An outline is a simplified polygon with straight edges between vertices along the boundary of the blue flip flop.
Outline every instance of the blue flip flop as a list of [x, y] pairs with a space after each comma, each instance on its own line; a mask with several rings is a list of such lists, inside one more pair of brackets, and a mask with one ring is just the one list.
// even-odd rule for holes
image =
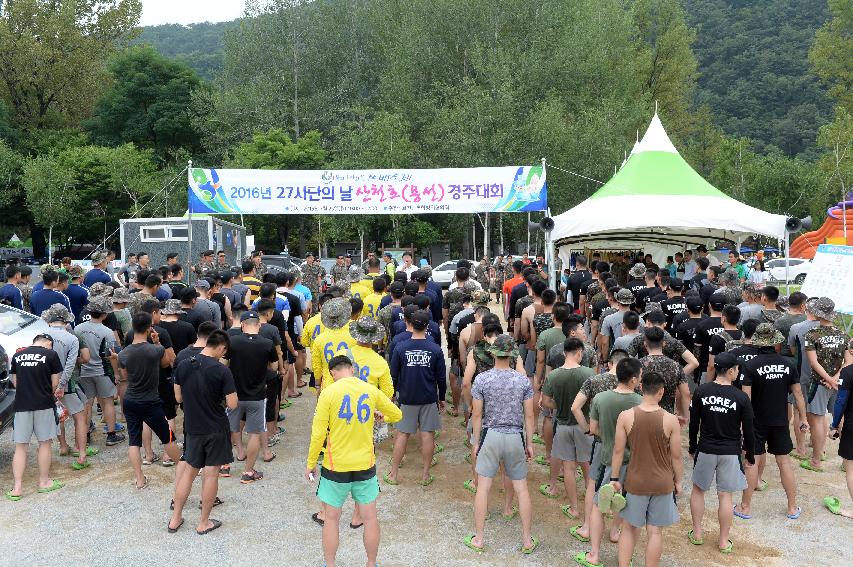
[[802, 510], [798, 505], [794, 514], [786, 514], [787, 519], [795, 520], [799, 518], [801, 514]]
[[733, 513], [736, 517], [747, 520], [752, 519], [752, 516], [741, 512], [738, 512], [736, 508], [737, 505], [733, 505]]

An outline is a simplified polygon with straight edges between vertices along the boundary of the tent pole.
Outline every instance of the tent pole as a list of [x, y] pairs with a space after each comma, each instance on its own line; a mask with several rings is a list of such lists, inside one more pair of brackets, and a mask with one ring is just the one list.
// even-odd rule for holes
[[[191, 204], [188, 199], [187, 219], [188, 247], [188, 254], [186, 264], [187, 268], [186, 275], [188, 283], [191, 283], [191, 279], [192, 271], [191, 267], [192, 253], [192, 241], [193, 237], [192, 228], [192, 209]], [[190, 179], [192, 175], [192, 160], [188, 160], [187, 170], [188, 172], [188, 189], [189, 187]]]
[[790, 258], [790, 236], [788, 231], [786, 229], [785, 234], [785, 269], [786, 291], [786, 295], [790, 295], [790, 278], [789, 274]]

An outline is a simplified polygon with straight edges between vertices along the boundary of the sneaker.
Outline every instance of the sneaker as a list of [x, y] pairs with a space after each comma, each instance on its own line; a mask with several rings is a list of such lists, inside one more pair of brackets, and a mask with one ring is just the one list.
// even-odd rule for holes
[[107, 446], [111, 446], [116, 445], [126, 440], [125, 434], [115, 433], [108, 433], [105, 443]]
[[[115, 427], [115, 431], [118, 432], [122, 431], [126, 428], [122, 423], [116, 422]], [[103, 432], [107, 434], [108, 426], [109, 425], [104, 424], [103, 427]]]
[[90, 433], [94, 432], [96, 428], [94, 423], [91, 419], [90, 421], [89, 426], [89, 433]]

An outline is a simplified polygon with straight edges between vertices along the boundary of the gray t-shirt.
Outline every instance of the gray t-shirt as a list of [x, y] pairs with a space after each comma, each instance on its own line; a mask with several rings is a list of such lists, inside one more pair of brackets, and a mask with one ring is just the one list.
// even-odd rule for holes
[[112, 376], [112, 368], [109, 358], [110, 351], [116, 347], [115, 336], [112, 330], [101, 323], [90, 320], [76, 326], [74, 331], [80, 341], [80, 345], [89, 348], [90, 360], [81, 366], [80, 377], [87, 377], [107, 375]]
[[788, 345], [792, 353], [799, 357], [801, 382], [807, 382], [811, 380], [812, 373], [810, 364], [805, 353], [805, 336], [807, 332], [819, 326], [819, 321], [813, 320], [806, 320], [791, 326], [788, 338]]
[[47, 332], [53, 339], [53, 349], [57, 354], [63, 366], [63, 371], [60, 376], [59, 387], [66, 387], [74, 371], [79, 350], [79, 339], [73, 334], [69, 332], [64, 328], [51, 326]]
[[621, 350], [628, 351], [630, 345], [635, 338], [642, 333], [635, 333], [628, 335], [623, 335], [616, 339], [613, 343], [611, 350]]
[[527, 376], [511, 369], [498, 369], [494, 368], [478, 375], [471, 392], [474, 400], [482, 400], [484, 405], [482, 428], [504, 433], [521, 433], [524, 428], [524, 417], [523, 402], [533, 397], [533, 389]]
[[449, 325], [449, 332], [452, 334], [458, 334], [458, 329], [459, 323], [461, 319], [473, 313], [475, 311], [471, 308], [465, 308], [455, 315]]
[[762, 304], [754, 303], [753, 304], [747, 303], [742, 303], [738, 306], [741, 312], [739, 323], [740, 326], [746, 321], [752, 319], [763, 322], [761, 315], [763, 308]]
[[611, 346], [622, 334], [622, 325], [624, 316], [627, 311], [619, 311], [613, 313], [604, 318], [601, 324], [601, 334], [609, 337], [611, 341]]
[[212, 321], [218, 328], [222, 328], [221, 314], [219, 305], [210, 300], [198, 298], [193, 310], [199, 312], [203, 321]]
[[128, 384], [124, 399], [139, 402], [155, 402], [159, 400], [158, 390], [160, 373], [160, 361], [166, 349], [161, 345], [146, 342], [133, 344], [126, 347], [118, 354], [120, 368], [126, 369], [128, 377]]

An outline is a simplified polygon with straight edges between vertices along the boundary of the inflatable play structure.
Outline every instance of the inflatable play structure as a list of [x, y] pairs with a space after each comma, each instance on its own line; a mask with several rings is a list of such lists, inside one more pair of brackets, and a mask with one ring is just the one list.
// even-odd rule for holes
[[[833, 244], [853, 246], [853, 191], [846, 195], [846, 200], [841, 202], [827, 210], [827, 217], [823, 225], [816, 230], [802, 234], [790, 244], [790, 257], [813, 259], [820, 244]], [[845, 219], [847, 227], [847, 237], [845, 238], [844, 231]]]

